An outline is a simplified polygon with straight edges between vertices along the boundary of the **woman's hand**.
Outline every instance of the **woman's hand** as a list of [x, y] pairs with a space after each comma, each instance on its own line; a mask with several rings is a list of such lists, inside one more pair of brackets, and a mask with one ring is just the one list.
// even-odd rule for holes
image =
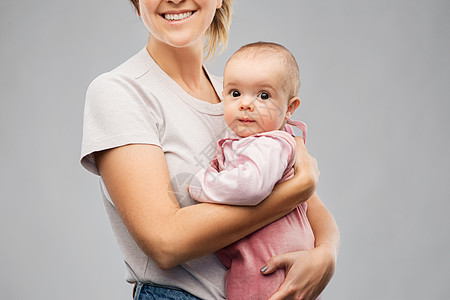
[[[317, 161], [314, 157], [309, 154], [301, 137], [294, 137], [296, 144], [296, 160], [294, 165], [294, 169], [295, 177], [299, 177], [301, 183], [300, 185], [305, 191], [301, 194], [302, 196], [307, 195], [306, 199], [313, 195], [316, 189], [319, 180], [320, 172], [318, 168]], [[300, 197], [304, 199], [306, 197]]]
[[266, 264], [267, 269], [262, 273], [266, 275], [271, 274], [279, 268], [284, 268], [286, 273], [286, 277], [279, 289], [269, 300], [288, 299], [302, 299], [313, 300], [317, 298], [325, 288], [328, 283], [331, 279], [334, 273], [336, 260], [336, 249], [323, 245], [310, 250], [304, 251], [293, 252], [272, 257]]

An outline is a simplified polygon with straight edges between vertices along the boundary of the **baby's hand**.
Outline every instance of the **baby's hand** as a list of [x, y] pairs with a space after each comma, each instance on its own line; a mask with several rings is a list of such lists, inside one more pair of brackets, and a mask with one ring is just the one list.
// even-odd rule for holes
[[315, 158], [308, 153], [302, 137], [298, 136], [294, 138], [296, 142], [296, 160], [294, 166], [295, 176], [300, 176], [309, 184], [311, 184], [311, 188], [315, 189], [318, 183], [320, 172], [318, 168], [317, 161]]

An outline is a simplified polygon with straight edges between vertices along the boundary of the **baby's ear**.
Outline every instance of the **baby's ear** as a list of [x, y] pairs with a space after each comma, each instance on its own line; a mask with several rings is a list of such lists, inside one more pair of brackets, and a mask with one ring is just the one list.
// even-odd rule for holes
[[300, 103], [301, 102], [299, 97], [293, 97], [293, 98], [289, 100], [287, 109], [286, 114], [286, 119], [291, 117], [297, 108], [299, 107]]

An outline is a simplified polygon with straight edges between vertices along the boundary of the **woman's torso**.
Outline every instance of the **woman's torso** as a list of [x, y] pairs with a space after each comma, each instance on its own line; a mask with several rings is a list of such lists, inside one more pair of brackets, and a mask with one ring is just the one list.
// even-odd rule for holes
[[[178, 86], [152, 59], [144, 48], [136, 55], [114, 70], [104, 74], [95, 79], [89, 88], [86, 100], [82, 155], [82, 165], [92, 172], [98, 174], [93, 157], [92, 152], [133, 143], [146, 143], [160, 146], [164, 152], [170, 174], [172, 187], [181, 206], [186, 206], [194, 204], [188, 193], [187, 188], [191, 176], [201, 168], [208, 164], [214, 155], [217, 140], [222, 136], [226, 127], [223, 118], [223, 103], [213, 104], [193, 98]], [[226, 270], [213, 254], [190, 261], [167, 271], [162, 270], [138, 248], [123, 224], [109, 196], [103, 183], [100, 179], [104, 204], [116, 239], [125, 261], [127, 271], [126, 278], [128, 282], [151, 282], [179, 287], [201, 298], [218, 299], [225, 297], [224, 284]], [[221, 95], [221, 80], [210, 76], [218, 95]]]

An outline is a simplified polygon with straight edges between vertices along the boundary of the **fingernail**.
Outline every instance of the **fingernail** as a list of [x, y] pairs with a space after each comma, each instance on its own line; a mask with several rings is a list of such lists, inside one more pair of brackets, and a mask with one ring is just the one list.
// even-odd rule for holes
[[268, 267], [266, 266], [265, 266], [259, 270], [262, 272], [263, 272], [267, 271]]

